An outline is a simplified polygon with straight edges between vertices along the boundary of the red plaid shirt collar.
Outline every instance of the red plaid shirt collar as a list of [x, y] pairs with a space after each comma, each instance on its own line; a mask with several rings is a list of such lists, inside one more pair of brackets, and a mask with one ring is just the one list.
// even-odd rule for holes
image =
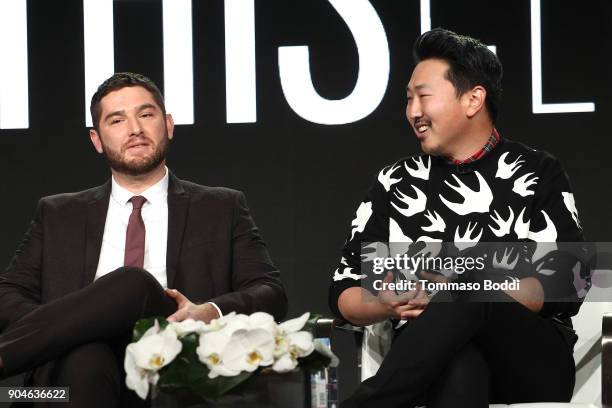
[[463, 160], [458, 160], [449, 158], [449, 162], [450, 162], [456, 165], [460, 165], [474, 162], [478, 160], [494, 149], [494, 148], [500, 140], [500, 136], [497, 130], [494, 127], [492, 134], [486, 144], [478, 151], [468, 158]]

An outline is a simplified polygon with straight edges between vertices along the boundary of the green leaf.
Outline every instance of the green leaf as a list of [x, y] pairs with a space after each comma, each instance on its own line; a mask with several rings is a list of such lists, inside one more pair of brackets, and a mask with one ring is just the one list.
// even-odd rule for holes
[[299, 367], [302, 368], [311, 370], [316, 371], [328, 367], [331, 362], [331, 358], [318, 352], [318, 351], [314, 350], [313, 352], [306, 357], [298, 358]]
[[207, 377], [202, 379], [190, 387], [192, 391], [196, 394], [206, 398], [215, 400], [232, 390], [239, 385], [243, 383], [253, 375], [259, 371], [257, 370], [253, 372], [244, 372], [232, 377], [225, 377], [221, 376], [211, 379]]
[[179, 339], [183, 346], [181, 351], [174, 361], [160, 371], [160, 377], [158, 383], [158, 387], [170, 389], [184, 387], [188, 387], [199, 382], [203, 378], [207, 378], [209, 371], [207, 367], [199, 361], [196, 350], [199, 344], [198, 337], [196, 333], [192, 333]]
[[311, 314], [309, 318], [302, 329], [300, 330], [304, 331], [308, 331], [313, 334], [314, 334], [315, 329], [317, 321], [321, 318], [321, 315], [317, 314]]
[[132, 341], [137, 342], [144, 334], [148, 329], [154, 326], [155, 319], [156, 321], [157, 319], [160, 329], [164, 329], [168, 324], [167, 320], [161, 316], [157, 316], [159, 317], [154, 317], [142, 319], [138, 320], [135, 324], [133, 331], [133, 337]]

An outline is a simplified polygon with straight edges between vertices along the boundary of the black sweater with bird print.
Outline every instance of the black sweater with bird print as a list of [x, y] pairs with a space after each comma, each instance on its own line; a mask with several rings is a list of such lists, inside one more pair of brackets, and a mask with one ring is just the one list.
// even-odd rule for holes
[[[362, 285], [362, 279], [370, 278], [367, 271], [362, 269], [362, 242], [449, 242], [463, 250], [479, 243], [499, 242], [528, 243], [580, 242], [584, 239], [568, 177], [557, 159], [548, 153], [532, 149], [521, 143], [501, 138], [494, 148], [475, 161], [458, 165], [442, 157], [427, 155], [408, 157], [382, 169], [357, 211], [339, 263], [334, 271], [329, 292], [329, 305], [334, 314], [343, 318], [338, 308], [339, 295], [347, 288]], [[531, 276], [539, 280], [544, 290], [545, 302], [540, 314], [545, 317], [555, 317], [569, 325], [569, 317], [576, 314], [590, 284], [588, 273], [563, 257], [552, 256], [537, 263], [535, 258], [523, 259], [520, 267], [515, 267], [519, 278]], [[553, 302], [558, 287], [571, 287], [573, 301]]]

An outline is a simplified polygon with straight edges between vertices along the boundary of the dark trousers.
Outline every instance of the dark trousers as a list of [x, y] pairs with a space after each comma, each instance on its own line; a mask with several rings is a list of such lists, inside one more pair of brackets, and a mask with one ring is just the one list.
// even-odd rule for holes
[[70, 386], [70, 404], [56, 404], [63, 407], [103, 407], [126, 406], [132, 407], [142, 405], [135, 393], [125, 389], [123, 362], [125, 347], [130, 341], [134, 323], [140, 318], [156, 316], [168, 316], [176, 310], [176, 303], [166, 296], [163, 289], [152, 275], [142, 269], [124, 267], [103, 276], [87, 287], [41, 306], [11, 325], [0, 336], [0, 354], [4, 367], [1, 376], [6, 377], [33, 369], [32, 384], [39, 386]]
[[448, 407], [459, 408], [471, 408], [488, 407], [489, 403], [513, 403], [547, 401], [551, 402], [569, 401], [572, 395], [575, 377], [572, 334], [568, 332], [566, 336], [557, 324], [532, 312], [502, 292], [498, 294], [498, 301], [435, 301], [450, 296], [446, 291], [437, 294], [421, 315], [409, 323], [396, 339], [376, 375], [362, 383], [353, 395], [342, 404], [342, 408], [382, 406], [386, 408], [397, 407], [405, 408], [423, 404], [430, 408]]

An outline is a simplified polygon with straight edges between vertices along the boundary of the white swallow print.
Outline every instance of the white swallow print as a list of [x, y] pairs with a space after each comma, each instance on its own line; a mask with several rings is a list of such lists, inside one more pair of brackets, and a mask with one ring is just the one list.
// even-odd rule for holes
[[442, 217], [434, 210], [434, 214], [432, 215], [429, 209], [425, 215], [425, 216], [432, 225], [421, 227], [423, 231], [430, 232], [435, 232], [433, 231], [441, 232], [445, 232], [446, 225]]
[[578, 217], [578, 212], [575, 203], [575, 201], [573, 193], [569, 192], [562, 192], [563, 201], [566, 207], [570, 213], [578, 228], [581, 229], [581, 226]]
[[534, 232], [529, 229], [529, 234], [527, 238], [536, 242], [556, 242], [557, 236], [557, 230], [554, 224], [548, 215], [544, 210], [541, 210], [546, 222], [546, 227], [542, 230], [538, 232]]
[[510, 213], [509, 217], [506, 221], [500, 216], [496, 210], [494, 210], [495, 217], [492, 215], [490, 215], [491, 219], [497, 224], [497, 228], [493, 228], [490, 224], [489, 226], [490, 230], [498, 237], [504, 236], [510, 233], [512, 224], [514, 219], [514, 214], [512, 208], [508, 206]]
[[395, 203], [391, 203], [395, 209], [403, 215], [409, 217], [421, 212], [425, 210], [427, 200], [427, 196], [419, 189], [416, 186], [412, 185], [411, 186], [416, 193], [416, 198], [412, 198], [408, 196], [403, 193], [398, 189], [394, 193], [395, 197], [407, 206], [407, 208], [402, 208], [398, 207]]
[[348, 267], [344, 268], [341, 274], [339, 271], [340, 268], [339, 268], [335, 270], [333, 278], [334, 281], [339, 281], [344, 279], [348, 279], [359, 280], [363, 279], [367, 276], [363, 274], [357, 274], [350, 272], [354, 269], [353, 268]]
[[372, 202], [362, 202], [356, 212], [356, 216], [351, 223], [352, 228], [351, 241], [354, 237], [356, 232], [362, 233], [366, 225], [372, 214]]
[[442, 242], [442, 239], [435, 238], [424, 235], [417, 238], [416, 242]]
[[518, 239], [525, 239], [528, 237], [530, 224], [530, 220], [524, 221], [523, 222], [523, 217], [525, 210], [525, 208], [523, 208], [520, 213], [517, 217], [515, 222], [514, 231], [516, 234]]
[[441, 201], [451, 210], [460, 215], [464, 215], [475, 212], [482, 213], [488, 212], [491, 203], [493, 199], [493, 194], [488, 184], [478, 171], [474, 171], [479, 181], [479, 187], [478, 191], [475, 191], [465, 185], [456, 175], [452, 175], [459, 186], [454, 186], [445, 180], [445, 183], [460, 194], [465, 200], [461, 203], [455, 203], [449, 201], [439, 194]]
[[378, 175], [378, 180], [387, 192], [390, 190], [391, 185], [401, 182], [402, 178], [395, 179], [391, 177], [396, 170], [400, 168], [398, 164], [397, 166], [389, 166], [381, 170]]
[[389, 248], [390, 256], [392, 257], [397, 255], [401, 255], [407, 252], [409, 248], [411, 243], [413, 242], [411, 238], [405, 235], [399, 225], [394, 219], [390, 217], [389, 220]]
[[361, 248], [360, 259], [362, 263], [373, 262], [374, 259], [378, 257], [388, 257], [389, 253], [387, 244], [383, 242], [372, 242], [366, 245]]
[[465, 234], [461, 235], [459, 226], [457, 227], [455, 232], [454, 243], [457, 248], [461, 251], [474, 246], [478, 243], [483, 233], [483, 229], [481, 228], [477, 236], [472, 237], [472, 234], [478, 225], [475, 221], [473, 227], [469, 221], [468, 223]]
[[426, 242], [425, 247], [420, 250], [412, 255], [413, 258], [422, 255], [428, 257], [435, 257], [441, 252], [442, 248], [442, 239], [437, 239], [426, 236], [422, 236], [417, 239], [417, 242]]
[[520, 254], [517, 250], [512, 262], [510, 262], [511, 256], [515, 249], [511, 247], [510, 249], [504, 247], [504, 252], [500, 260], [498, 260], [497, 255], [497, 251], [495, 251], [493, 256], [492, 263], [493, 267], [499, 269], [512, 270], [517, 266]]
[[399, 225], [394, 219], [390, 217], [389, 220], [389, 242], [404, 242], [413, 243], [412, 239], [405, 235]]
[[429, 180], [429, 176], [431, 165], [431, 157], [427, 155], [428, 164], [425, 166], [422, 155], [417, 158], [411, 158], [417, 166], [416, 170], [408, 166], [406, 162], [404, 163], [404, 167], [411, 176], [425, 180]]
[[498, 169], [495, 176], [497, 178], [508, 179], [514, 175], [516, 171], [522, 167], [522, 163], [524, 163], [524, 160], [520, 160], [521, 156], [520, 154], [513, 163], [506, 163], [505, 159], [510, 152], [506, 152], [502, 154], [498, 161]]
[[531, 185], [536, 185], [539, 177], [534, 177], [528, 180], [528, 177], [534, 174], [533, 172], [524, 175], [514, 181], [514, 185], [512, 191], [524, 197], [530, 195], [534, 195], [534, 191], [528, 189]]

